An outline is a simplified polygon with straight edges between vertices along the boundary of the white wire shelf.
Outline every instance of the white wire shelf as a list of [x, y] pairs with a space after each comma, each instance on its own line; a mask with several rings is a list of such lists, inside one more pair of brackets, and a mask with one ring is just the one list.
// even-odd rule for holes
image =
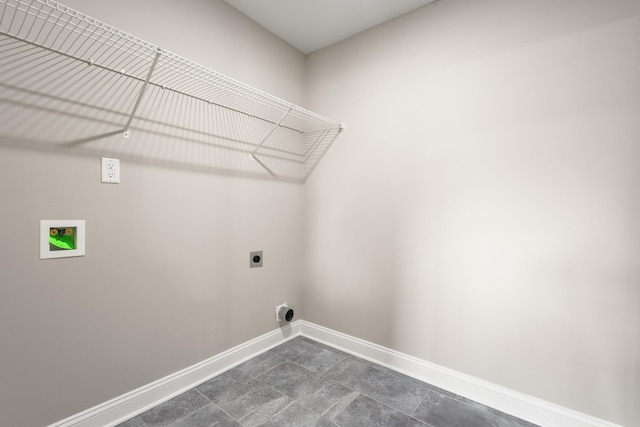
[[52, 0], [0, 0], [0, 139], [16, 144], [47, 148], [67, 148], [81, 152], [118, 154], [125, 157], [218, 172], [304, 181], [343, 129], [340, 123], [283, 100], [181, 57]]

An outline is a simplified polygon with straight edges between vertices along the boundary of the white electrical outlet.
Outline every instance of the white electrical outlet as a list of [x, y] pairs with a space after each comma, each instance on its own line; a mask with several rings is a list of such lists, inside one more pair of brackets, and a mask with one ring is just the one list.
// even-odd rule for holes
[[102, 177], [101, 182], [104, 183], [120, 183], [120, 165], [118, 159], [106, 158], [102, 158], [101, 177]]

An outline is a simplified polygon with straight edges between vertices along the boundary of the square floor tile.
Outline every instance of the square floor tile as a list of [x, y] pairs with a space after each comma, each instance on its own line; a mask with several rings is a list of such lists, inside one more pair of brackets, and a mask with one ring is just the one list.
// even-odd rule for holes
[[340, 426], [359, 427], [429, 427], [428, 425], [401, 412], [385, 405], [366, 396], [360, 395], [355, 399], [342, 411], [335, 416], [332, 421]]

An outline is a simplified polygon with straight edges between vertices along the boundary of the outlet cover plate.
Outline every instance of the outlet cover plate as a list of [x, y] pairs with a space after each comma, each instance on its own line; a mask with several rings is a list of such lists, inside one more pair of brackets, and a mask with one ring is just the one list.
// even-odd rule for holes
[[120, 166], [119, 159], [105, 158], [101, 158], [101, 183], [111, 183], [116, 184], [120, 183]]
[[285, 319], [280, 319], [279, 316], [280, 309], [285, 308], [289, 308], [288, 303], [284, 302], [286, 303], [279, 305], [275, 307], [275, 320], [278, 324], [281, 320], [282, 321]]
[[263, 251], [253, 251], [251, 252], [250, 253], [250, 268], [255, 268], [262, 267], [263, 265]]

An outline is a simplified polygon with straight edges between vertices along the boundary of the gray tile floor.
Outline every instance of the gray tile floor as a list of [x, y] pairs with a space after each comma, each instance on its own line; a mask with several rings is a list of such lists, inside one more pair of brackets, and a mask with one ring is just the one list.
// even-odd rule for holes
[[225, 427], [229, 426], [360, 427], [390, 426], [405, 427], [417, 426], [442, 427], [534, 427], [531, 424], [482, 405], [303, 337], [297, 337], [238, 366], [120, 425], [119, 427]]

